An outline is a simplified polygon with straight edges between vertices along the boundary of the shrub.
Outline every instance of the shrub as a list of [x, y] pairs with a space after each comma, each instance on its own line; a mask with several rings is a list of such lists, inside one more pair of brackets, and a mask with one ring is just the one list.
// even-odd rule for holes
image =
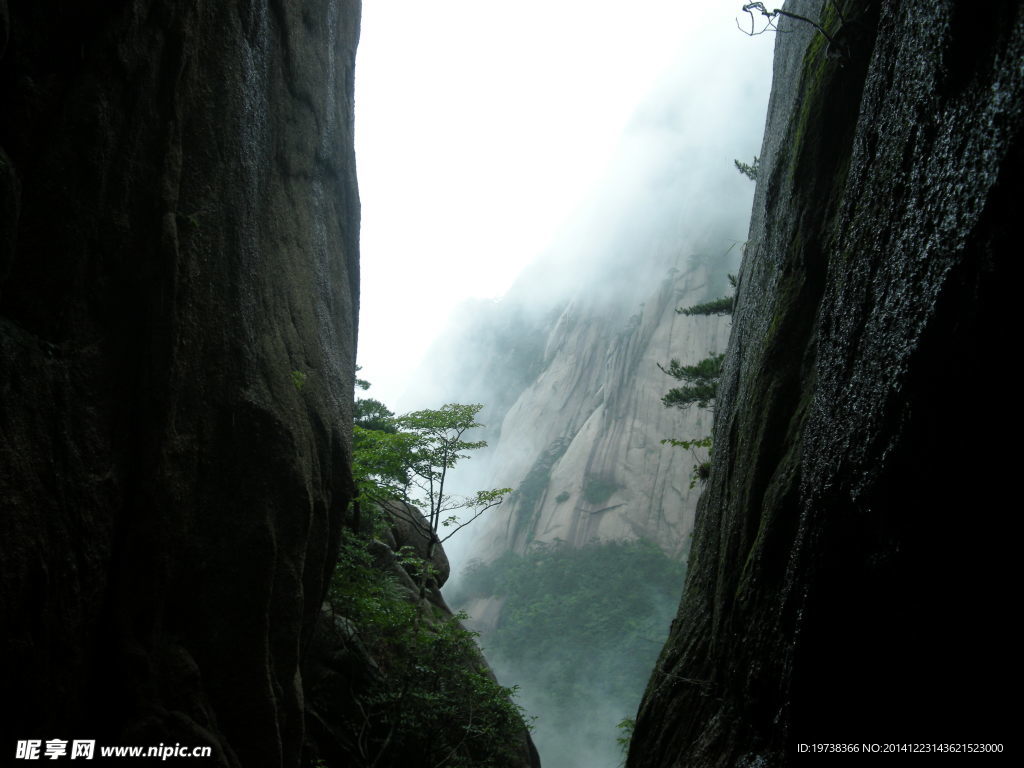
[[368, 538], [347, 532], [343, 539], [339, 562], [329, 592], [329, 603], [353, 630], [349, 640], [363, 647], [379, 671], [357, 695], [359, 718], [345, 724], [356, 737], [365, 765], [442, 765], [454, 768], [500, 768], [514, 761], [521, 745], [524, 725], [523, 712], [512, 700], [515, 690], [498, 684], [489, 671], [475, 643], [476, 634], [461, 626], [462, 613], [453, 617], [417, 599], [417, 594], [402, 587], [394, 575], [375, 564]]

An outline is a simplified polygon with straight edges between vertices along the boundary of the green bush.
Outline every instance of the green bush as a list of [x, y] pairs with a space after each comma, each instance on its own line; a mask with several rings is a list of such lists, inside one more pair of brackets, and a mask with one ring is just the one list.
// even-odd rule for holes
[[346, 532], [339, 561], [329, 592], [329, 603], [352, 627], [351, 643], [358, 643], [374, 662], [379, 673], [357, 694], [359, 718], [346, 724], [358, 741], [367, 765], [442, 765], [454, 768], [500, 768], [514, 762], [522, 741], [524, 722], [522, 710], [513, 702], [514, 689], [500, 686], [489, 673], [475, 644], [476, 634], [461, 626], [462, 614], [452, 617], [435, 607], [428, 608], [400, 585], [394, 575], [375, 566], [368, 539]]

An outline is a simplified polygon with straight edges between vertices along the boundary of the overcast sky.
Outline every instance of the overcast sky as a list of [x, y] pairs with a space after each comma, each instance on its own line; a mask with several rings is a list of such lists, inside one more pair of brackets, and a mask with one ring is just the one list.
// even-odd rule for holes
[[[373, 386], [370, 394], [401, 410], [402, 393], [432, 339], [449, 321], [449, 315], [466, 298], [500, 298], [524, 266], [540, 256], [562, 224], [601, 184], [613, 184], [607, 170], [637, 107], [665, 81], [666, 71], [684, 72], [683, 87], [737, 90], [722, 94], [721, 102], [756, 129], [732, 154], [748, 161], [759, 148], [769, 84], [772, 36], [746, 37], [734, 25], [740, 4], [731, 0], [522, 0], [512, 3], [483, 0], [370, 0], [365, 3], [356, 72], [356, 150], [362, 209], [361, 261], [362, 267], [359, 361]], [[713, 77], [724, 66], [729, 77]]]

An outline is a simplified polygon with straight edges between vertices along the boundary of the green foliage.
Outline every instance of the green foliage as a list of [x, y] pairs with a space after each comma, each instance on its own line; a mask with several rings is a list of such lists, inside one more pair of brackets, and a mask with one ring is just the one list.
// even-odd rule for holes
[[[369, 389], [371, 385], [369, 381], [358, 377], [355, 377], [355, 387], [364, 391]], [[355, 368], [356, 374], [363, 368], [357, 365]]]
[[661, 370], [674, 378], [696, 384], [709, 384], [716, 383], [720, 377], [724, 354], [713, 355], [700, 361], [695, 365], [684, 366], [677, 360], [673, 359], [667, 369], [659, 364]]
[[705, 437], [692, 440], [678, 440], [670, 438], [661, 440], [661, 444], [666, 445], [670, 445], [676, 447], [681, 447], [685, 449], [702, 448], [710, 448], [712, 443], [711, 435]]
[[[506, 488], [481, 491], [470, 497], [455, 496], [447, 493], [446, 485], [449, 472], [459, 460], [470, 457], [466, 452], [487, 446], [485, 441], [468, 441], [464, 439], [466, 431], [484, 426], [475, 420], [483, 405], [446, 404], [437, 410], [421, 410], [396, 418], [395, 423], [400, 432], [414, 436], [415, 440], [410, 456], [409, 473], [410, 483], [404, 500], [427, 511], [431, 528], [436, 533], [440, 525], [456, 527], [442, 541], [492, 507], [498, 505], [510, 490]], [[470, 509], [470, 518], [460, 523], [456, 511]]]
[[591, 505], [598, 505], [603, 504], [621, 486], [612, 479], [603, 476], [593, 475], [587, 475], [583, 484], [583, 496], [586, 502]]
[[661, 400], [666, 407], [685, 408], [695, 404], [703, 409], [709, 407], [716, 397], [725, 354], [711, 355], [693, 366], [684, 366], [677, 360], [673, 359], [667, 368], [659, 364], [659, 369], [678, 380], [688, 382], [685, 386], [671, 389]]
[[740, 173], [753, 181], [757, 180], [759, 169], [759, 157], [755, 156], [752, 164], [747, 164], [742, 162], [737, 159], [734, 159], [734, 164]]
[[[689, 316], [700, 315], [716, 315], [731, 314], [734, 306], [734, 296], [724, 296], [704, 303], [700, 303], [683, 308], [677, 308], [676, 313]], [[734, 291], [737, 287], [737, 280], [735, 275], [727, 273], [727, 278]], [[739, 242], [733, 242], [721, 257], [723, 260], [728, 254]]]
[[[474, 643], [475, 636], [454, 619], [422, 599], [434, 570], [431, 561], [439, 526], [455, 526], [455, 531], [501, 501], [508, 489], [480, 491], [470, 497], [456, 497], [446, 492], [447, 474], [468, 452], [484, 446], [485, 442], [465, 440], [466, 431], [482, 426], [474, 419], [483, 406], [448, 404], [437, 410], [423, 410], [397, 417], [382, 402], [366, 397], [356, 401], [353, 430], [353, 473], [358, 487], [355, 526], [381, 534], [389, 519], [366, 520], [360, 516], [379, 514], [374, 503], [397, 499], [427, 510], [432, 535], [424, 558], [407, 546], [395, 553], [395, 560], [418, 584], [418, 594], [400, 585], [387, 565], [374, 564], [370, 539], [348, 531], [344, 535], [338, 564], [329, 591], [329, 603], [350, 630], [349, 643], [369, 654], [372, 661], [362, 665], [373, 669], [348, 716], [347, 731], [358, 735], [354, 743], [364, 766], [415, 765], [500, 768], [512, 762], [521, 744], [523, 721], [521, 710], [510, 699], [514, 691], [496, 684]], [[461, 523], [456, 512], [469, 509], [470, 519]]]
[[[464, 439], [466, 431], [483, 426], [475, 420], [483, 405], [447, 404], [436, 410], [422, 410], [397, 417], [381, 402], [371, 399], [357, 400], [354, 429], [353, 471], [359, 493], [360, 502], [398, 499], [424, 510], [433, 533], [438, 534], [440, 526], [454, 528], [438, 540], [442, 542], [503, 500], [510, 489], [490, 489], [466, 496], [451, 495], [447, 490], [448, 472], [461, 460], [469, 457], [468, 452], [486, 446], [485, 441], [469, 441]], [[460, 517], [462, 512], [468, 512], [467, 520]]]
[[562, 491], [554, 498], [557, 505], [563, 503], [569, 499], [571, 495], [568, 491]]
[[299, 370], [292, 370], [291, 375], [292, 383], [297, 391], [301, 391], [305, 385], [307, 377], [305, 373]]
[[635, 711], [676, 609], [686, 566], [668, 557], [655, 544], [644, 541], [595, 543], [579, 549], [562, 544], [535, 545], [527, 555], [506, 554], [489, 565], [471, 564], [460, 586], [463, 593], [451, 596], [453, 601], [492, 596], [505, 599], [499, 626], [483, 640], [489, 657], [497, 668], [515, 669], [530, 711], [541, 716], [537, 725], [541, 739], [548, 733], [556, 743], [575, 738], [582, 743], [580, 750], [603, 742], [606, 752], [615, 751], [615, 725], [625, 712]]
[[635, 730], [636, 722], [635, 718], [625, 718], [620, 721], [616, 727], [620, 731], [620, 735], [615, 739], [619, 746], [624, 759], [627, 754], [632, 737]]
[[672, 407], [685, 408], [695, 404], [701, 408], [708, 408], [714, 400], [717, 394], [717, 383], [715, 384], [701, 384], [684, 386], [671, 389], [661, 400], [666, 407]]
[[714, 315], [731, 314], [733, 307], [733, 297], [727, 296], [704, 303], [701, 303], [684, 308], [680, 308], [675, 311], [679, 314], [691, 316], [696, 315]]
[[355, 425], [353, 429], [353, 473], [359, 493], [360, 502], [383, 501], [395, 498], [404, 499], [409, 483], [409, 471], [417, 436], [399, 432], [368, 429]]
[[[662, 439], [661, 443], [690, 450], [691, 455], [694, 460], [689, 486], [691, 490], [699, 483], [703, 484], [710, 476], [711, 463], [710, 459], [712, 443], [711, 435], [702, 438], [690, 440]], [[700, 448], [705, 448], [709, 451], [705, 457], [701, 457], [696, 451]]]
[[380, 401], [372, 398], [359, 398], [355, 400], [354, 415], [354, 424], [364, 429], [381, 431], [393, 433], [397, 432], [397, 427], [394, 422], [394, 412]]
[[424, 612], [413, 595], [403, 591], [394, 576], [374, 566], [367, 539], [347, 531], [343, 538], [339, 561], [329, 592], [329, 603], [351, 629], [349, 642], [360, 647], [372, 658], [377, 672], [356, 695], [358, 705], [348, 713], [349, 722], [339, 724], [355, 735], [363, 765], [416, 765], [502, 768], [514, 759], [524, 723], [522, 710], [513, 702], [514, 689], [502, 687], [490, 676], [475, 645], [475, 634], [462, 627], [458, 619]]

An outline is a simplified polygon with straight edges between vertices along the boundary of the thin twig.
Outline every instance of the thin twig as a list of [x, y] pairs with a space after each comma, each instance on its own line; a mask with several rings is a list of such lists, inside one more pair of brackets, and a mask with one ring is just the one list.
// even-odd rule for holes
[[[751, 19], [751, 32], [747, 33], [739, 24], [737, 19], [737, 26], [749, 36], [759, 35], [769, 30], [778, 31], [775, 21], [776, 17], [781, 16], [790, 18], [808, 23], [823, 35], [830, 44], [834, 42], [832, 38], [819, 23], [805, 16], [780, 9], [767, 10], [763, 2], [746, 3], [742, 8], [744, 12], [748, 13]], [[765, 27], [759, 31], [755, 31], [754, 11], [757, 11], [767, 19]]]
[[475, 520], [488, 510], [502, 503], [502, 500], [498, 500], [476, 511], [471, 518], [463, 522], [449, 532], [443, 537], [439, 539], [439, 543], [443, 543], [464, 527]]

